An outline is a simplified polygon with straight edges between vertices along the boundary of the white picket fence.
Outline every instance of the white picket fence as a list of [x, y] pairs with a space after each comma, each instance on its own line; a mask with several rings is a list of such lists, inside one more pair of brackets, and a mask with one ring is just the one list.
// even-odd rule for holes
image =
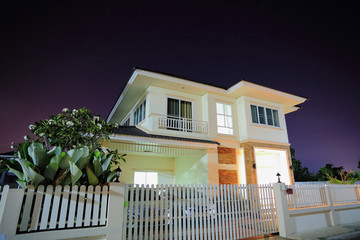
[[293, 189], [293, 194], [287, 194], [287, 198], [289, 209], [301, 208], [310, 207], [316, 207], [328, 205], [328, 198], [331, 198], [331, 200], [334, 205], [341, 204], [355, 203], [360, 202], [360, 188], [358, 184], [350, 185], [328, 184], [327, 187], [329, 192], [329, 196], [326, 196], [325, 185], [311, 184], [307, 185], [290, 185], [286, 187]]
[[127, 203], [125, 210], [126, 216], [123, 229], [123, 239], [218, 239], [237, 239], [248, 238], [278, 232], [274, 198], [272, 185], [203, 185], [199, 186], [179, 185], [158, 185], [152, 186], [126, 185], [125, 192], [125, 199]]
[[59, 186], [54, 187], [50, 185], [45, 190], [44, 186], [40, 186], [36, 189], [32, 186], [26, 189], [20, 216], [17, 233], [34, 232], [42, 230], [48, 230], [61, 229], [102, 226], [106, 225], [107, 220], [108, 186], [95, 186], [95, 190], [93, 186], [72, 186], [74, 187], [67, 186], [63, 187]]
[[306, 185], [305, 184], [301, 185], [289, 185], [286, 187], [292, 189], [293, 193], [291, 194], [287, 194], [287, 200], [289, 209], [298, 208], [313, 207], [325, 205], [327, 204], [323, 185], [310, 184]]
[[354, 203], [360, 202], [360, 186], [359, 184], [349, 185], [341, 185], [331, 184], [330, 186], [329, 184], [329, 189], [332, 200], [335, 206], [336, 205]]

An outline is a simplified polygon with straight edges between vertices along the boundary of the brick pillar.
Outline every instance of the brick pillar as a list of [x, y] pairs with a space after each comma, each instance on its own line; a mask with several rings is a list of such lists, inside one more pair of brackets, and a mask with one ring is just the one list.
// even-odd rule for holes
[[247, 184], [256, 184], [257, 182], [256, 169], [252, 168], [255, 163], [255, 157], [253, 145], [248, 142], [245, 143], [242, 143], [240, 146], [243, 148], [244, 154], [245, 165], [246, 179]]

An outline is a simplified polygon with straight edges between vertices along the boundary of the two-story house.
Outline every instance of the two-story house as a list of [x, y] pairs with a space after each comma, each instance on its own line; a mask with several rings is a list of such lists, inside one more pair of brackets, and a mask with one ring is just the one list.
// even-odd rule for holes
[[137, 68], [133, 72], [108, 116], [107, 121], [121, 125], [106, 146], [127, 153], [127, 163], [122, 165], [122, 173], [120, 180], [127, 183], [144, 184], [235, 184], [268, 183], [277, 182], [277, 173], [281, 173], [281, 181], [289, 184], [294, 182], [286, 124], [285, 115], [299, 109], [299, 105], [308, 99], [245, 81], [241, 81], [227, 89], [193, 81], [170, 75]]

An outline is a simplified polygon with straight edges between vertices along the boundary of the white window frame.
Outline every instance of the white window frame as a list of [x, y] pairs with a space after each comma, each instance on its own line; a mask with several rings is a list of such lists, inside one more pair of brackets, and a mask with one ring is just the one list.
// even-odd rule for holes
[[[220, 102], [216, 102], [216, 113], [217, 129], [217, 133], [219, 134], [230, 135], [234, 135], [234, 129], [232, 109], [232, 105], [230, 104]], [[224, 112], [223, 114], [219, 113], [218, 112], [218, 104], [224, 105], [223, 106]], [[224, 125], [219, 125], [218, 117], [220, 116], [223, 117]], [[225, 106], [229, 106], [230, 108], [230, 115], [227, 115], [225, 110]], [[231, 118], [231, 126], [226, 126], [228, 125], [226, 119], [227, 118]], [[227, 129], [228, 131], [227, 133], [219, 131], [221, 129]]]
[[[133, 118], [134, 125], [137, 125], [143, 121], [146, 117], [146, 99], [145, 99], [134, 109], [133, 116], [134, 120]], [[137, 114], [139, 114], [142, 113], [140, 114], [142, 115], [138, 115], [138, 118], [137, 120]], [[140, 113], [140, 109], [141, 107], [142, 111]], [[138, 113], [137, 113], [138, 109], [139, 111]], [[139, 118], [140, 116], [142, 117], [140, 118]]]
[[[134, 185], [137, 184], [142, 185], [140, 184], [149, 185], [153, 184], [156, 185], [159, 183], [159, 174], [158, 172], [146, 171], [134, 171], [134, 179], [133, 177], [134, 181]], [[143, 183], [139, 183], [135, 182], [136, 179], [135, 178], [136, 173], [144, 173], [145, 175], [145, 182]], [[150, 173], [156, 173], [156, 183], [148, 183], [147, 180], [148, 180], [147, 175]]]
[[[252, 124], [263, 125], [265, 125], [273, 127], [280, 128], [280, 121], [279, 114], [279, 110], [267, 107], [251, 104], [250, 105], [250, 110], [251, 120]], [[265, 123], [261, 123], [260, 120], [260, 113], [259, 108], [263, 108], [264, 109], [264, 113]], [[252, 107], [256, 107], [257, 121], [259, 122], [255, 122], [254, 123]], [[271, 112], [271, 117], [273, 124], [269, 124], [267, 110], [270, 110]], [[276, 111], [277, 113], [277, 121], [276, 123], [274, 115], [275, 116], [274, 112]], [[277, 122], [277, 126], [276, 124]]]

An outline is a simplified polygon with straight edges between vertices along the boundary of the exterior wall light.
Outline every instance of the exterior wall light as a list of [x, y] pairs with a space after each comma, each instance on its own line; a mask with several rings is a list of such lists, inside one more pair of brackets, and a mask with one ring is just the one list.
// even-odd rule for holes
[[256, 169], [256, 163], [254, 163], [253, 166], [254, 169]]
[[119, 182], [119, 178], [121, 174], [122, 171], [120, 167], [118, 166], [115, 170], [115, 181], [113, 182]]
[[281, 183], [280, 179], [280, 175], [281, 176], [279, 172], [275, 175], [278, 177], [278, 182], [276, 183]]

